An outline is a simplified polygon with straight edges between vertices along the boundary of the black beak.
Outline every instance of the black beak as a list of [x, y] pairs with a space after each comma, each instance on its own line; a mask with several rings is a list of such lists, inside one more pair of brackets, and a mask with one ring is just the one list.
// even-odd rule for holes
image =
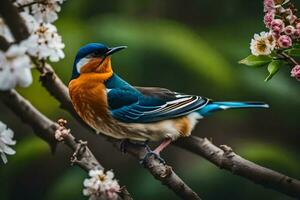
[[115, 53], [122, 50], [127, 48], [127, 46], [119, 46], [117, 47], [109, 48], [107, 52], [105, 53], [105, 57], [106, 57]]

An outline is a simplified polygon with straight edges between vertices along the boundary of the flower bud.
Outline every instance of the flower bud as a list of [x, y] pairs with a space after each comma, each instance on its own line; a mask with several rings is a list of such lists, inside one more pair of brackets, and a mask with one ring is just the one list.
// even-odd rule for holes
[[284, 27], [285, 26], [283, 21], [280, 19], [276, 19], [272, 21], [271, 24], [271, 29], [276, 33], [281, 33], [283, 31]]
[[292, 40], [289, 36], [285, 35], [283, 35], [279, 37], [278, 41], [277, 41], [280, 47], [283, 48], [288, 48], [292, 46]]
[[300, 80], [300, 65], [296, 65], [292, 70], [291, 73], [291, 77], [295, 77], [299, 82]]
[[295, 32], [295, 28], [291, 25], [288, 26], [284, 28], [284, 33], [288, 35], [293, 35]]

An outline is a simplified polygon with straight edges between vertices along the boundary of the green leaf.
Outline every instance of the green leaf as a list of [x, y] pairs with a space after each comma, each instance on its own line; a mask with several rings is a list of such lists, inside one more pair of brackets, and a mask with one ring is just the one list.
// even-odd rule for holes
[[268, 56], [262, 56], [264, 55], [257, 56], [251, 55], [247, 57], [239, 62], [240, 64], [244, 64], [250, 67], [260, 67], [264, 66], [272, 61], [272, 58]]
[[280, 67], [281, 67], [282, 64], [283, 66], [283, 62], [278, 60], [275, 60], [273, 61], [269, 64], [267, 69], [268, 69], [269, 74], [267, 78], [266, 77], [265, 81], [268, 81], [278, 72]]
[[300, 56], [300, 48], [294, 48], [287, 51], [287, 53], [291, 56], [298, 56], [296, 57]]

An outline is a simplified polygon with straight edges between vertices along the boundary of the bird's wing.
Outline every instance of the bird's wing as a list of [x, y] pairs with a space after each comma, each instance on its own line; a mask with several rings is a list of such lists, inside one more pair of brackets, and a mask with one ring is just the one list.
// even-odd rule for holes
[[137, 87], [133, 90], [121, 89], [112, 89], [108, 92], [107, 96], [110, 109], [111, 113], [114, 118], [124, 122], [131, 123], [146, 123], [155, 122], [159, 121], [178, 117], [186, 115], [205, 106], [209, 101], [208, 99], [198, 96], [186, 95], [177, 93], [166, 89], [160, 88], [147, 88]]

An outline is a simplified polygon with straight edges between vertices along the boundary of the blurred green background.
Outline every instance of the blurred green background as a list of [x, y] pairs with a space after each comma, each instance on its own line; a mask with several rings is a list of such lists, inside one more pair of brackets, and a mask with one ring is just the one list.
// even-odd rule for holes
[[[267, 74], [266, 68], [254, 70], [236, 63], [249, 54], [249, 43], [254, 33], [264, 31], [262, 1], [230, 0], [226, 1], [194, 0], [185, 1], [177, 0], [119, 0], [103, 1], [93, 0], [87, 1], [81, 0], [73, 1], [69, 0], [63, 5], [60, 17], [56, 24], [66, 46], [65, 51], [66, 59], [52, 65], [67, 85], [69, 79], [74, 55], [79, 47], [90, 42], [101, 42], [110, 46], [119, 45], [128, 45], [128, 49], [113, 56], [114, 71], [134, 85], [164, 87], [181, 92], [205, 96], [218, 100], [240, 100], [244, 101], [255, 100], [264, 101], [270, 104], [271, 110], [237, 110], [222, 112], [201, 121], [193, 135], [211, 138], [216, 145], [226, 144], [232, 146], [236, 152], [250, 160], [300, 179], [299, 115], [300, 111], [300, 84], [290, 77], [290, 69], [283, 69], [274, 79], [267, 83], [263, 81]], [[56, 154], [51, 156], [48, 146], [33, 134], [31, 129], [20, 121], [10, 110], [0, 104], [0, 119], [15, 131], [18, 142], [16, 146], [17, 154], [10, 157], [7, 165], [0, 164], [0, 200], [18, 200], [22, 199], [39, 200], [75, 200], [88, 199], [82, 195], [82, 183], [87, 174], [77, 167], [70, 167], [69, 158], [72, 152], [60, 145]], [[175, 195], [157, 181], [133, 159], [127, 155], [123, 155], [109, 143], [96, 135], [87, 134], [67, 113], [59, 109], [59, 105], [39, 84], [38, 73], [34, 72], [35, 82], [30, 88], [18, 90], [39, 109], [53, 120], [63, 117], [70, 121], [69, 126], [77, 137], [88, 141], [92, 150], [107, 169], [113, 169], [121, 185], [126, 185], [134, 198], [146, 200], [161, 199], [178, 199]], [[204, 199], [267, 199], [282, 200], [291, 199], [283, 194], [267, 189], [218, 168], [197, 156], [176, 147], [169, 147], [162, 155], [174, 168], [177, 173]]]

